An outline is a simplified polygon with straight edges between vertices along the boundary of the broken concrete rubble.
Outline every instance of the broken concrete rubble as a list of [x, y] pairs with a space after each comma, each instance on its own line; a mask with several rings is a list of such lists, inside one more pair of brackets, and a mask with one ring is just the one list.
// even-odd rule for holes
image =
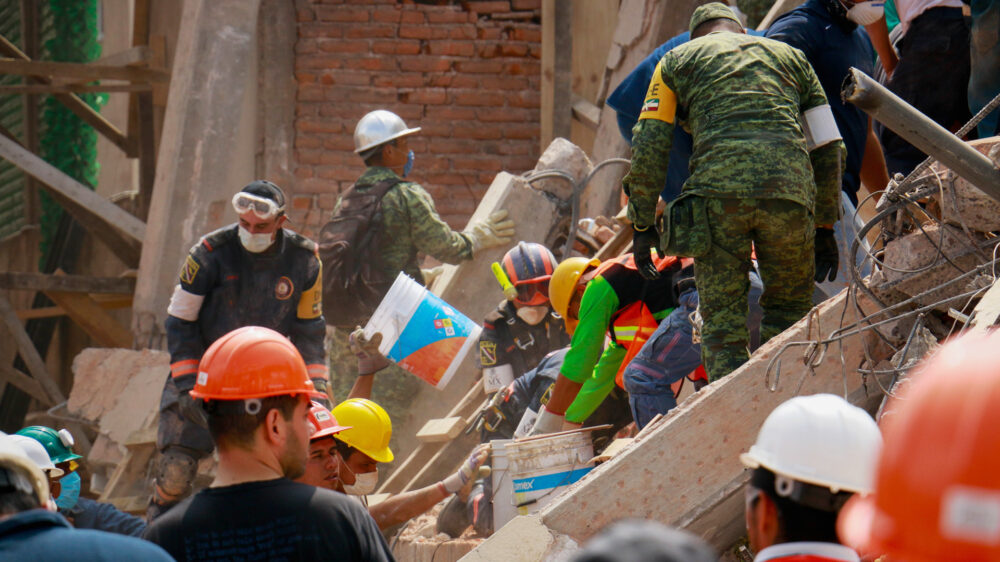
[[[593, 169], [593, 165], [584, 151], [573, 143], [561, 137], [557, 137], [553, 140], [540, 157], [534, 169], [534, 173], [551, 170], [566, 172], [577, 184], [589, 175]], [[532, 187], [549, 193], [564, 201], [569, 201], [573, 194], [575, 186], [568, 181], [558, 178], [545, 178], [532, 182]]]

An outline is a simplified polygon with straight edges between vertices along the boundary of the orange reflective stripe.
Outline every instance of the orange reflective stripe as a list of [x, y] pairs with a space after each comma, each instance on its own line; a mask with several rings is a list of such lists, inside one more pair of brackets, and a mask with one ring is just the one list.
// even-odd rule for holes
[[171, 373], [172, 377], [175, 377], [197, 373], [199, 360], [195, 359], [189, 359], [176, 362], [171, 365]]
[[328, 368], [324, 365], [318, 364], [307, 365], [307, 370], [310, 378], [320, 378], [328, 380], [329, 376]]
[[652, 335], [658, 327], [658, 322], [645, 304], [637, 302], [625, 308], [612, 326], [616, 332], [620, 327], [631, 335], [626, 340], [616, 339], [622, 347], [626, 347], [626, 355], [617, 371], [615, 381], [618, 386], [624, 389], [623, 375], [626, 367], [639, 352], [645, 343]]

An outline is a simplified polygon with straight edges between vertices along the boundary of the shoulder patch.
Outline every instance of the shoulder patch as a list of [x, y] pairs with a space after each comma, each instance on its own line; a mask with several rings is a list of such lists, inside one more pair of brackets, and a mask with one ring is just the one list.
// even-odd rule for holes
[[190, 255], [188, 255], [181, 270], [180, 276], [180, 280], [184, 283], [189, 285], [193, 283], [196, 276], [200, 268], [200, 264]]
[[480, 364], [485, 367], [495, 365], [497, 361], [496, 343], [491, 341], [480, 341]]

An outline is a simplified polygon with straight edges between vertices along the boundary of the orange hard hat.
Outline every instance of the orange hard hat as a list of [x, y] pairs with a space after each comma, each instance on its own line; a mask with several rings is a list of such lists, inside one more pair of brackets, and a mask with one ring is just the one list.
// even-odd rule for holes
[[875, 490], [873, 496], [852, 498], [843, 508], [837, 526], [842, 541], [862, 553], [910, 561], [954, 560], [973, 561], [1000, 561], [1000, 431], [1000, 332], [966, 335], [947, 343], [917, 370], [890, 401], [882, 420], [884, 443], [875, 478]]
[[311, 394], [315, 391], [300, 353], [289, 340], [274, 330], [261, 327], [251, 326], [237, 329], [217, 339], [204, 354], [201, 360], [195, 386], [190, 393], [192, 397], [208, 400], [242, 400], [284, 395]]
[[351, 429], [351, 426], [341, 426], [331, 412], [320, 403], [312, 401], [309, 415], [309, 419], [312, 429], [310, 436], [310, 440], [314, 440], [330, 436], [345, 430]]

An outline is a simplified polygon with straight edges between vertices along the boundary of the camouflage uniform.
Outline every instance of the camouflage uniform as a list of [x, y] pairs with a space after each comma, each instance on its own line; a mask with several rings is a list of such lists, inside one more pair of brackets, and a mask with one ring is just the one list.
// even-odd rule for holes
[[778, 41], [729, 32], [715, 32], [676, 48], [666, 54], [654, 74], [640, 120], [634, 130], [632, 169], [623, 182], [629, 197], [629, 217], [640, 231], [653, 225], [656, 200], [665, 177], [675, 121], [694, 135], [691, 175], [681, 193], [704, 210], [706, 222], [700, 229], [678, 226], [677, 236], [684, 237], [686, 230], [710, 235], [707, 253], [695, 257], [696, 279], [704, 322], [702, 360], [711, 380], [718, 380], [748, 359], [746, 321], [751, 245], [754, 241], [765, 290], [760, 301], [765, 313], [760, 334], [763, 342], [804, 316], [811, 309], [815, 224], [830, 225], [838, 219], [839, 173], [843, 144], [839, 140], [809, 152], [799, 120], [800, 112], [828, 103], [821, 86], [803, 53]]
[[[423, 283], [418, 261], [418, 252], [423, 252], [445, 263], [454, 264], [473, 258], [471, 241], [464, 235], [451, 229], [438, 215], [432, 197], [418, 184], [403, 180], [390, 189], [382, 200], [382, 224], [378, 227], [382, 237], [380, 263], [387, 279], [393, 280], [400, 271]], [[375, 166], [368, 168], [356, 182], [356, 189], [363, 190], [383, 180], [398, 177], [391, 169]]]

